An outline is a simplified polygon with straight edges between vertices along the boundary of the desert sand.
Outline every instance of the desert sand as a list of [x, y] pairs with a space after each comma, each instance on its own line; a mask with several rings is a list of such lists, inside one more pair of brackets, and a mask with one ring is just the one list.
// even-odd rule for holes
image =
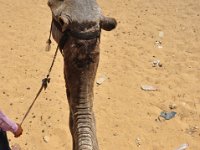
[[[111, 0], [98, 0], [99, 5], [102, 7], [104, 14], [117, 19], [118, 25], [114, 31], [108, 32], [102, 31], [101, 42], [101, 57], [97, 77], [104, 75], [108, 78], [100, 85], [95, 84], [95, 96], [94, 107], [97, 124], [97, 132], [99, 145], [101, 150], [175, 150], [181, 145], [185, 143], [189, 145], [188, 150], [200, 150], [200, 36], [200, 4], [199, 0]], [[17, 122], [21, 122], [23, 116], [28, 108], [41, 85], [41, 81], [45, 76], [51, 63], [56, 45], [53, 40], [51, 52], [45, 51], [45, 43], [48, 37], [51, 19], [51, 14], [45, 0], [0, 0], [0, 104], [0, 108], [11, 118]], [[72, 150], [71, 137], [68, 126], [68, 105], [65, 93], [65, 86], [63, 76], [63, 57], [59, 54], [52, 72], [51, 81], [47, 90], [43, 92], [37, 101], [23, 125], [24, 133], [20, 138], [15, 139], [11, 133], [8, 133], [11, 145], [18, 143], [23, 150]], [[165, 120], [159, 116], [162, 111], [173, 111], [177, 112], [176, 116], [169, 120]], [[150, 85], [156, 87], [158, 91], [145, 91], [141, 89], [141, 85]], [[160, 64], [153, 67], [151, 62], [159, 60]], [[44, 136], [47, 141], [44, 141]]]

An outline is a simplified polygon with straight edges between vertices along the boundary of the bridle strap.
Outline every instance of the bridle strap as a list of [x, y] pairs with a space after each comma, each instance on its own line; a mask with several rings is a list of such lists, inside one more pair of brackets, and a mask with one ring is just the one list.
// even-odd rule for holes
[[[64, 36], [70, 36], [80, 40], [90, 40], [98, 38], [100, 38], [101, 31], [99, 30], [91, 31], [81, 32], [69, 29], [67, 29], [64, 33], [63, 32]], [[54, 21], [52, 21], [56, 27], [61, 33], [62, 31], [62, 29], [59, 23], [54, 19], [52, 20]]]

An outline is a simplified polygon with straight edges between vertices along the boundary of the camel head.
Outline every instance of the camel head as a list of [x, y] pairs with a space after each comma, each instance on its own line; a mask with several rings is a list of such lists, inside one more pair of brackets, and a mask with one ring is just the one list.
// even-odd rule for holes
[[101, 29], [103, 29], [107, 31], [110, 31], [116, 27], [117, 23], [115, 19], [114, 18], [106, 17], [102, 14], [100, 7], [98, 5], [95, 0], [48, 0], [48, 6], [50, 7], [52, 14], [53, 20], [59, 23], [62, 32], [63, 32], [70, 28], [75, 28], [76, 24], [93, 23], [94, 26], [94, 24]]
[[63, 55], [64, 59], [64, 75], [66, 83], [67, 96], [70, 108], [70, 119], [69, 123], [72, 136], [73, 140], [73, 150], [99, 150], [96, 136], [95, 119], [93, 109], [93, 87], [97, 69], [99, 61], [99, 55], [100, 51], [99, 48], [101, 28], [102, 29], [109, 31], [115, 28], [117, 24], [115, 19], [107, 17], [103, 15], [100, 8], [95, 0], [49, 0], [48, 3], [52, 13], [52, 27], [51, 29], [53, 37], [56, 41]]

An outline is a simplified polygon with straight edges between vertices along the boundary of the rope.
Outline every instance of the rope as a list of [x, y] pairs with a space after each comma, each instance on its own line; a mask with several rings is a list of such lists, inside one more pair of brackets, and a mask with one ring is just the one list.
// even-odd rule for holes
[[[28, 109], [21, 122], [20, 125], [22, 125], [24, 121], [27, 117], [35, 102], [41, 93], [44, 88], [45, 91], [48, 85], [49, 82], [50, 84], [50, 74], [54, 65], [58, 51], [59, 48], [62, 55], [63, 55], [62, 49], [63, 51], [64, 46], [67, 41], [69, 37], [68, 31], [67, 29], [64, 33], [64, 34], [61, 38], [58, 44], [54, 55], [53, 60], [48, 72], [47, 77], [42, 80], [42, 84], [32, 103]], [[95, 38], [100, 38], [100, 33], [99, 31], [97, 32], [85, 33], [81, 33], [71, 32], [72, 36], [73, 36], [79, 39], [85, 40], [89, 40]], [[51, 39], [52, 27], [53, 21], [54, 21], [54, 25], [59, 29], [60, 27], [58, 23], [56, 21], [52, 19], [50, 30], [49, 40], [48, 38], [47, 43], [47, 44], [51, 45], [51, 41], [50, 37]]]
[[52, 20], [49, 33], [49, 37], [46, 43], [47, 43], [46, 51], [49, 51], [50, 50], [50, 46], [52, 42], [51, 41], [52, 27], [53, 22]]
[[22, 125], [24, 121], [27, 117], [30, 112], [30, 111], [32, 108], [35, 102], [41, 93], [44, 88], [44, 91], [47, 87], [49, 82], [50, 84], [50, 77], [49, 79], [50, 75], [50, 74], [54, 65], [56, 58], [58, 52], [59, 46], [57, 46], [53, 59], [53, 60], [50, 67], [47, 75], [46, 78], [45, 78], [42, 80], [42, 84], [32, 103], [26, 112], [26, 113], [23, 118], [20, 124], [21, 125]]

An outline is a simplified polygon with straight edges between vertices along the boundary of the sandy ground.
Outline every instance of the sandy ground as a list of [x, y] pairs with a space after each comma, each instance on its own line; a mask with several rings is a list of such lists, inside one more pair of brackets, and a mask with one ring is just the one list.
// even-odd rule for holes
[[[100, 86], [95, 85], [95, 109], [97, 124], [97, 132], [99, 144], [101, 150], [131, 150], [135, 149], [148, 150], [174, 150], [182, 144], [186, 143], [189, 144], [188, 150], [200, 150], [200, 65], [200, 5], [199, 0], [114, 0], [99, 0], [99, 3], [106, 15], [114, 17], [118, 20], [118, 25], [117, 29], [111, 32], [102, 32], [101, 49], [101, 58], [97, 76], [106, 75], [108, 79], [103, 82]], [[44, 51], [47, 38], [51, 19], [50, 11], [46, 4], [46, 1], [40, 0], [0, 0], [0, 99], [1, 109], [15, 121], [20, 122], [24, 114], [31, 103], [41, 83], [41, 79], [45, 77], [51, 62], [56, 44], [53, 41], [52, 51], [48, 52]], [[15, 139], [11, 133], [9, 133], [10, 144], [19, 143], [23, 150], [71, 150], [71, 138], [68, 127], [68, 106], [65, 94], [65, 87], [63, 77], [63, 63], [62, 56], [59, 55], [52, 73], [52, 80], [47, 90], [39, 98], [27, 119], [23, 124], [24, 134], [19, 139]], [[172, 119], [167, 121], [157, 118], [162, 111], [174, 111], [178, 114]], [[141, 86], [146, 84], [157, 87], [158, 91], [150, 92], [141, 90]], [[153, 60], [160, 60], [162, 66], [152, 67]], [[46, 144], [43, 139], [44, 135], [49, 138]], [[160, 40], [161, 48], [155, 42]], [[170, 110], [170, 105], [176, 106], [173, 110]]]

